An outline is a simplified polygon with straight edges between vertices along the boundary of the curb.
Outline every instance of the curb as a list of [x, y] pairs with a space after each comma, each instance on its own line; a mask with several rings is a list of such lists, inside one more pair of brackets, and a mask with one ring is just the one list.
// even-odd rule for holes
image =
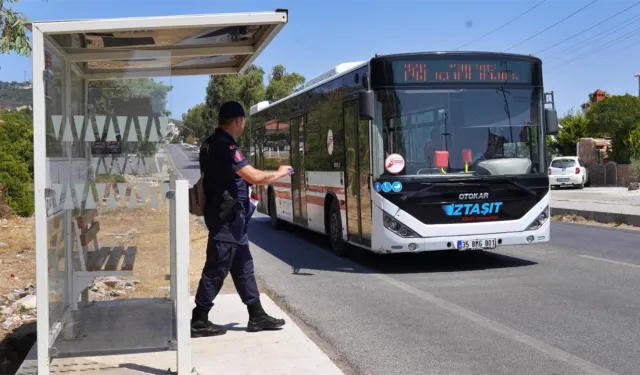
[[610, 223], [625, 224], [640, 227], [640, 215], [635, 215], [619, 213], [605, 212], [597, 211], [579, 210], [555, 207], [551, 207], [551, 216], [562, 215], [575, 215], [580, 216], [588, 220], [591, 220], [606, 224]]

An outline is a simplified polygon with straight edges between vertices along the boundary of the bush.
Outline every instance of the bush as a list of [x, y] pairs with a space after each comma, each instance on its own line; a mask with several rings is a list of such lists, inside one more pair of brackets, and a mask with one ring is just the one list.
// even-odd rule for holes
[[12, 112], [0, 111], [0, 119], [4, 122], [0, 123], [0, 181], [4, 186], [4, 203], [13, 213], [23, 216], [31, 216], [34, 211], [33, 190], [32, 186], [33, 180], [33, 137], [32, 116], [30, 111]]
[[630, 168], [630, 172], [632, 180], [636, 182], [640, 182], [640, 157], [635, 157], [631, 159]]
[[33, 190], [31, 184], [31, 178], [28, 166], [24, 161], [9, 154], [3, 150], [0, 150], [0, 182], [3, 184], [4, 202], [15, 214], [22, 216], [29, 216], [33, 214], [34, 210]]

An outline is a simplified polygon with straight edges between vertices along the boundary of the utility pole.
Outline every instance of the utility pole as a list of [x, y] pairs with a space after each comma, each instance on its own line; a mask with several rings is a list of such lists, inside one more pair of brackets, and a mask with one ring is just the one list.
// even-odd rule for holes
[[638, 74], [636, 74], [635, 77], [638, 78], [638, 97], [640, 97], [640, 73]]

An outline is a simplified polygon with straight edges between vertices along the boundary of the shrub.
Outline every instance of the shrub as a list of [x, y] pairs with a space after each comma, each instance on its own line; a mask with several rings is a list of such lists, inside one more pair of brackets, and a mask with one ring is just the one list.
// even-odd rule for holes
[[632, 180], [636, 182], [640, 182], [640, 157], [635, 157], [631, 159], [630, 166], [630, 172]]
[[[32, 186], [33, 178], [33, 133], [31, 112], [27, 111], [15, 112], [0, 111], [0, 119], [4, 122], [0, 123], [0, 181], [4, 186], [4, 203], [15, 215], [28, 216], [33, 214], [34, 210], [33, 190]], [[8, 213], [5, 207], [2, 212]]]
[[24, 161], [9, 154], [3, 150], [0, 150], [0, 181], [3, 185], [4, 203], [16, 214], [22, 216], [29, 216], [33, 214], [34, 210], [33, 190], [31, 184], [31, 178], [28, 166]]

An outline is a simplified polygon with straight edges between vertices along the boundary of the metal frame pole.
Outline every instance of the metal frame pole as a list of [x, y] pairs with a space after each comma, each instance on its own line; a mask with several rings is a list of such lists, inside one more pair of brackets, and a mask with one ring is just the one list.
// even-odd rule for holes
[[190, 312], [189, 269], [190, 245], [189, 220], [189, 184], [187, 180], [177, 180], [175, 183], [175, 236], [176, 240], [175, 245], [176, 256], [175, 275], [171, 275], [175, 280], [176, 289], [175, 293], [177, 306], [176, 314], [177, 326], [177, 373], [183, 375], [192, 373], [192, 366], [190, 332]]
[[47, 217], [45, 196], [46, 182], [46, 108], [44, 82], [44, 65], [45, 61], [44, 50], [44, 35], [38, 27], [34, 26], [32, 32], [33, 58], [32, 63], [33, 75], [33, 116], [34, 174], [35, 224], [36, 276], [37, 326], [37, 366], [39, 375], [50, 375], [49, 348], [49, 293], [47, 241]]

